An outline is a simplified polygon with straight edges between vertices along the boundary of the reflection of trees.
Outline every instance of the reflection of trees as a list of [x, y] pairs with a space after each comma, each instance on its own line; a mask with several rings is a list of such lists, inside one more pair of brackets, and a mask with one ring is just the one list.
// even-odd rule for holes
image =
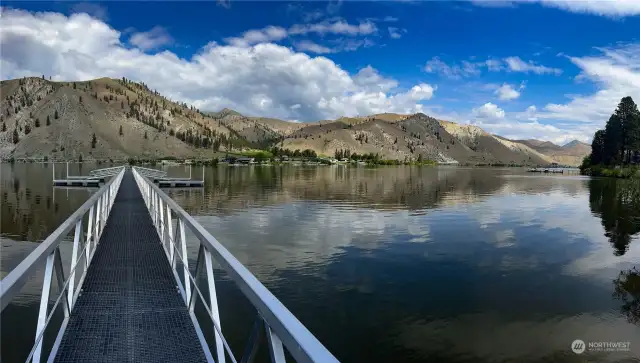
[[616, 256], [625, 255], [632, 236], [640, 231], [640, 209], [638, 204], [639, 190], [637, 181], [594, 179], [589, 182], [589, 199], [591, 211], [601, 218], [601, 222], [612, 245]]
[[622, 301], [621, 311], [631, 323], [638, 324], [640, 323], [640, 271], [635, 267], [626, 271], [621, 271], [618, 277], [614, 281], [615, 290], [613, 295]]

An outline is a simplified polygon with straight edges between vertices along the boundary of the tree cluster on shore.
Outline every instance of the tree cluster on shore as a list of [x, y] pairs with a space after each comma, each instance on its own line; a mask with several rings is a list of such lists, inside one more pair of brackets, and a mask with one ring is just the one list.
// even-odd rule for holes
[[622, 99], [615, 111], [608, 120], [604, 129], [595, 132], [592, 143], [592, 152], [583, 161], [581, 169], [584, 174], [599, 175], [603, 170], [636, 165], [640, 162], [640, 113], [632, 98], [627, 96]]

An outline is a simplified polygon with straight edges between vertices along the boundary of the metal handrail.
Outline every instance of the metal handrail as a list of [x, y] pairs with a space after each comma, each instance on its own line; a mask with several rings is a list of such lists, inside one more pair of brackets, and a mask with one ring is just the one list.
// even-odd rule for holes
[[91, 176], [99, 176], [97, 175], [104, 176], [109, 176], [116, 175], [125, 167], [121, 166], [117, 166], [119, 167], [115, 167], [103, 168], [90, 171], [89, 174]]
[[[206, 230], [160, 189], [138, 171], [138, 167], [133, 167], [134, 176], [143, 196], [174, 272], [179, 288], [198, 331], [199, 329], [194, 312], [196, 296], [201, 298], [216, 330], [217, 362], [225, 363], [224, 347], [234, 363], [235, 358], [229, 349], [221, 331], [218, 306], [211, 258], [212, 256], [231, 278], [256, 309], [259, 315], [244, 353], [242, 362], [248, 361], [256, 353], [261, 334], [260, 324], [264, 323], [265, 332], [268, 339], [270, 356], [273, 362], [284, 362], [283, 344], [297, 362], [339, 362], [296, 317], [243, 265]], [[196, 266], [195, 277], [204, 264], [209, 292], [209, 307], [197, 285], [197, 280], [189, 271], [184, 227], [188, 227], [200, 243]], [[177, 270], [176, 256], [183, 262], [182, 272]], [[173, 212], [177, 220], [177, 230], [173, 233]], [[184, 274], [184, 286], [178, 276]]]
[[150, 176], [165, 177], [167, 174], [167, 172], [162, 170], [154, 169], [150, 168], [140, 167], [136, 166], [138, 167], [135, 167], [141, 175], [146, 176]]
[[[20, 291], [32, 274], [46, 261], [34, 345], [29, 354], [27, 361], [40, 362], [42, 350], [42, 338], [59, 302], [64, 301], [64, 319], [57, 335], [54, 345], [50, 354], [50, 358], [54, 356], [68, 323], [71, 312], [78, 297], [90, 263], [105, 225], [125, 171], [125, 167], [119, 167], [119, 173], [112, 178], [68, 218], [14, 269], [0, 281], [0, 311], [4, 310]], [[72, 230], [74, 230], [74, 239], [69, 276], [65, 278], [59, 249], [59, 245]], [[53, 306], [48, 308], [54, 271], [56, 275], [59, 295]], [[83, 256], [85, 261], [83, 272], [76, 286], [76, 270]], [[85, 235], [83, 228], [83, 220], [88, 211], [88, 222]]]

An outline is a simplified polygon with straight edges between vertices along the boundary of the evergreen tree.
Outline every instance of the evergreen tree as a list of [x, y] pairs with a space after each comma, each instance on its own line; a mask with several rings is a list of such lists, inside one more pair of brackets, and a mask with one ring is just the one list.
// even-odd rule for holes
[[58, 112], [59, 111], [55, 110], [54, 117], [54, 119], [58, 119], [59, 117]]
[[50, 118], [49, 114], [48, 116], [47, 114], [46, 124], [47, 126], [51, 125]]
[[24, 128], [25, 135], [29, 134], [31, 130], [31, 128], [29, 124], [28, 124], [26, 125], [25, 126], [25, 130]]
[[631, 97], [623, 97], [615, 112], [616, 116], [620, 118], [622, 124], [623, 136], [621, 154], [623, 164], [624, 163], [630, 163], [632, 155], [640, 149], [640, 114], [636, 105]]
[[97, 139], [95, 133], [93, 133], [91, 142], [91, 146], [94, 150], [95, 148], [97, 143]]
[[40, 123], [39, 118], [36, 118], [35, 123], [35, 127], [40, 127]]
[[5, 132], [7, 128], [6, 129], [6, 124], [4, 121], [2, 124], [2, 129], [1, 127], [2, 132]]
[[16, 129], [14, 129], [13, 134], [13, 143], [16, 144], [19, 142], [19, 137], [18, 130]]
[[119, 130], [119, 135], [122, 136], [123, 136], [123, 130], [122, 125], [120, 125]]

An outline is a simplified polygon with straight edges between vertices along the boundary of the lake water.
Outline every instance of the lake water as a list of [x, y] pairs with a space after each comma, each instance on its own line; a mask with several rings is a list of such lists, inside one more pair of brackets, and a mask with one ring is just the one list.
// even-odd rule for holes
[[[631, 268], [640, 266], [640, 212], [619, 197], [622, 181], [558, 175], [531, 175], [519, 169], [432, 167], [406, 167], [360, 168], [328, 167], [222, 167], [205, 169], [205, 190], [173, 190], [168, 193], [243, 263], [343, 362], [637, 362], [640, 355], [640, 285]], [[89, 197], [91, 191], [51, 188], [52, 165], [32, 164], [2, 165], [0, 170], [1, 202], [1, 269], [3, 276]], [[41, 274], [33, 277], [13, 304], [2, 313], [2, 362], [22, 361], [31, 348], [41, 288]], [[241, 352], [256, 313], [229, 280], [222, 276], [217, 286], [224, 331], [237, 355]], [[573, 353], [569, 344], [574, 340], [630, 342], [630, 351]], [[185, 166], [169, 167], [170, 177], [190, 174]], [[85, 163], [81, 169], [71, 164], [71, 174], [83, 174], [96, 167]], [[193, 267], [197, 251], [191, 243], [189, 253]], [[69, 242], [62, 244], [63, 260], [69, 251]], [[192, 168], [193, 177], [202, 177], [202, 169]], [[63, 166], [57, 165], [58, 176], [64, 174]]]

